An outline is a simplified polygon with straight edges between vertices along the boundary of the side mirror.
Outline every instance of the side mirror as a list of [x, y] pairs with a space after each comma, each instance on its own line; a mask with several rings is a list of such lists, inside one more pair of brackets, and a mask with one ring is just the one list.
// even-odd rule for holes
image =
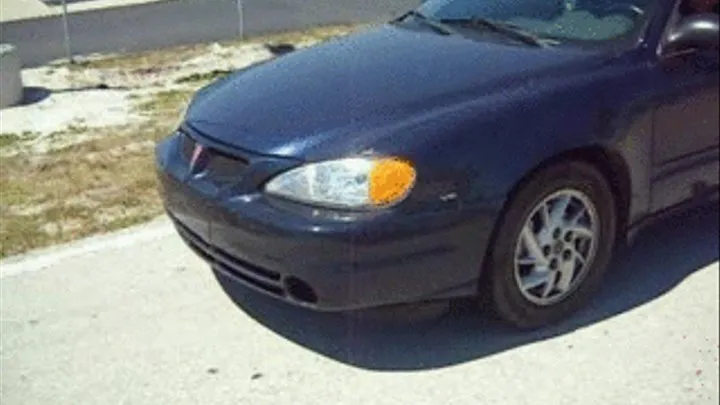
[[720, 30], [720, 22], [718, 14], [712, 13], [702, 13], [683, 18], [678, 24], [670, 33], [665, 43], [664, 48], [671, 53], [695, 48], [702, 49], [718, 49]]

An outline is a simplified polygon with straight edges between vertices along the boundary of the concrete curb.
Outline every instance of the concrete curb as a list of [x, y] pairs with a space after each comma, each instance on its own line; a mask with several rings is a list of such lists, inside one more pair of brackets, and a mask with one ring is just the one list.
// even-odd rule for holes
[[15, 46], [10, 44], [0, 44], [0, 109], [14, 105], [21, 101], [23, 93], [23, 87], [21, 75], [22, 64]]

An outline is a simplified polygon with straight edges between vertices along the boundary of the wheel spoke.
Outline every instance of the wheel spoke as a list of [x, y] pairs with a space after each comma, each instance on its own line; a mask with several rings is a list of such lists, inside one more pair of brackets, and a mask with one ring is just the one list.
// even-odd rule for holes
[[535, 264], [541, 265], [543, 266], [547, 265], [547, 260], [544, 256], [542, 250], [536, 237], [530, 228], [527, 225], [523, 228], [522, 235], [523, 242], [529, 253], [535, 260]]
[[571, 201], [571, 197], [566, 195], [560, 197], [554, 205], [551, 212], [551, 221], [555, 224], [560, 224], [568, 208]]
[[583, 266], [586, 265], [586, 260], [581, 253], [576, 250], [573, 249], [573, 261], [578, 262], [579, 262], [579, 264]]
[[559, 269], [559, 278], [556, 286], [559, 291], [563, 292], [569, 290], [574, 276], [576, 267], [576, 263], [574, 259], [562, 263]]
[[587, 209], [583, 206], [574, 216], [570, 221], [568, 225], [572, 227], [577, 225], [582, 217], [587, 213]]
[[532, 265], [536, 265], [538, 264], [538, 260], [536, 258], [532, 257], [525, 257], [517, 260], [517, 264], [523, 266]]
[[548, 205], [547, 203], [542, 204], [542, 205], [540, 209], [540, 214], [544, 228], [551, 226], [552, 221]]
[[545, 286], [542, 292], [542, 298], [547, 298], [555, 288], [556, 280], [556, 273], [552, 272], [548, 272], [550, 273], [547, 273]]
[[577, 225], [569, 227], [568, 226], [567, 230], [572, 232], [577, 236], [581, 238], [591, 239], [595, 237], [593, 230], [583, 225]]
[[551, 273], [545, 272], [539, 272], [535, 271], [522, 278], [522, 288], [526, 291], [531, 290], [544, 284], [548, 283], [549, 275]]

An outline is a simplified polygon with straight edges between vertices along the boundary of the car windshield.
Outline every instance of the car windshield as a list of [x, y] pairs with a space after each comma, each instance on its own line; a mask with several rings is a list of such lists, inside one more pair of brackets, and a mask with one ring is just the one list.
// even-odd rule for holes
[[415, 11], [430, 20], [445, 23], [450, 26], [471, 29], [478, 31], [490, 29], [501, 34], [509, 34], [511, 29], [527, 38], [538, 38], [551, 39], [561, 42], [603, 44], [615, 43], [619, 41], [633, 40], [642, 31], [656, 1], [652, 0], [427, 0]]

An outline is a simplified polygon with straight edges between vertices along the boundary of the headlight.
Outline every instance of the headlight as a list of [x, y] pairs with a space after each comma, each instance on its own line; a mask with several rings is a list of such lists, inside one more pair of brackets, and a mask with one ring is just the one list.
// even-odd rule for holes
[[330, 207], [354, 209], [364, 209], [390, 206], [402, 201], [409, 193], [415, 183], [416, 171], [409, 162], [395, 158], [365, 158], [359, 157], [308, 164], [281, 174], [268, 182], [264, 188], [267, 193], [288, 199], [309, 204]]

